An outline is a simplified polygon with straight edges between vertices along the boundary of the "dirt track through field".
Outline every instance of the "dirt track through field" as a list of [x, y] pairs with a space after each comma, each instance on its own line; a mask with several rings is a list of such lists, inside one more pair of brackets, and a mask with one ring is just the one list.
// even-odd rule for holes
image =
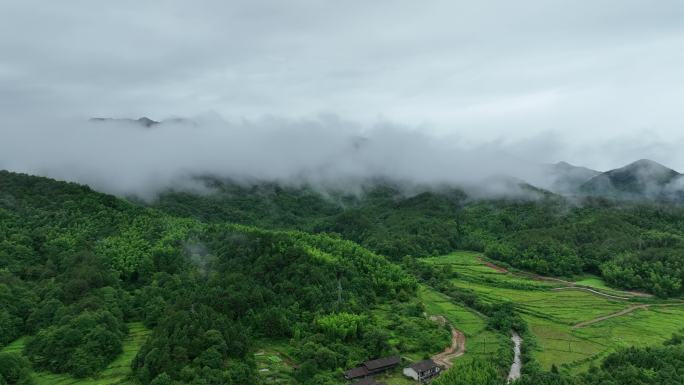
[[573, 326], [574, 329], [581, 328], [613, 318], [628, 314], [636, 310], [641, 309], [649, 309], [650, 305], [643, 304], [641, 305], [634, 305], [615, 313], [610, 314], [592, 319], [587, 321], [581, 322]]
[[585, 291], [601, 296], [612, 299], [624, 300], [628, 300], [631, 298], [629, 297], [625, 297], [613, 295], [601, 292], [587, 287], [580, 286], [572, 286], [555, 288], [551, 290], [559, 291], [562, 290], [580, 290]]
[[[653, 297], [651, 294], [633, 291], [622, 291], [626, 296], [620, 296], [606, 293], [588, 286], [582, 285], [559, 278], [537, 275], [521, 273], [511, 273], [512, 274], [541, 281], [557, 282], [568, 286], [551, 289], [554, 290], [581, 290], [611, 299], [628, 300], [633, 297], [638, 297], [649, 298]], [[478, 260], [487, 266], [501, 273], [510, 273], [507, 269], [497, 265], [478, 256]]]
[[677, 302], [679, 303], [657, 304], [643, 304], [633, 305], [629, 307], [618, 312], [595, 318], [591, 320], [581, 322], [573, 326], [574, 329], [581, 328], [613, 318], [625, 315], [637, 310], [641, 309], [658, 308], [664, 308], [674, 306], [683, 306], [684, 302]]
[[448, 324], [451, 330], [451, 344], [442, 352], [431, 357], [433, 361], [447, 369], [453, 367], [453, 360], [463, 355], [466, 351], [465, 347], [466, 339], [465, 335], [460, 331], [451, 325], [444, 316], [430, 316], [429, 319], [435, 322], [437, 322], [443, 325]]

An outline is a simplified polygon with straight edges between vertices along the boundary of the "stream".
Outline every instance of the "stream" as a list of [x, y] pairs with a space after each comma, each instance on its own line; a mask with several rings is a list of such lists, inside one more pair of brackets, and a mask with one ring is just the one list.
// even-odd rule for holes
[[509, 374], [507, 378], [507, 384], [519, 378], [521, 374], [521, 368], [522, 364], [521, 359], [521, 345], [523, 340], [517, 332], [513, 331], [512, 332], [511, 340], [512, 340], [514, 344], [514, 359], [512, 364], [510, 370]]

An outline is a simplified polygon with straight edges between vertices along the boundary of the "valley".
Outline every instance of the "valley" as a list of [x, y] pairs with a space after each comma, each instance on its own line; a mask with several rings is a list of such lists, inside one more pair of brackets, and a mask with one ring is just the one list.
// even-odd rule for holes
[[0, 276], [0, 385], [684, 385], [684, 107], [684, 1], [377, 1], [52, 1], [0, 0]]
[[581, 372], [598, 363], [609, 354], [623, 347], [659, 345], [684, 327], [684, 304], [677, 300], [659, 301], [608, 288], [596, 278], [585, 278], [575, 282], [582, 285], [595, 284], [594, 291], [580, 290], [569, 281], [531, 279], [527, 273], [516, 273], [493, 267], [478, 254], [470, 252], [458, 252], [447, 255], [425, 259], [432, 264], [450, 266], [458, 275], [453, 281], [456, 286], [473, 291], [486, 301], [508, 301], [514, 305], [528, 325], [532, 340], [526, 339], [524, 343], [532, 345], [532, 357], [547, 370], [555, 365], [572, 373]]
[[99, 193], [85, 186], [0, 171], [0, 262], [0, 320], [3, 324], [1, 359], [36, 385], [101, 384], [133, 384], [232, 383], [343, 385], [345, 371], [377, 358], [400, 356], [401, 363], [374, 375], [377, 381], [390, 385], [414, 385], [401, 369], [429, 358], [447, 370], [433, 383], [443, 385], [459, 381], [453, 373], [470, 373], [516, 383], [550, 373], [584, 381], [587, 371], [630, 349], [663, 349], [667, 357], [677, 357], [677, 343], [684, 321], [679, 275], [684, 216], [682, 208], [589, 201], [582, 207], [553, 196], [540, 201], [469, 201], [457, 190], [428, 191], [407, 197], [396, 185], [377, 185], [361, 196], [324, 197], [311, 190], [261, 185], [259, 194], [240, 185], [209, 196], [170, 193], [148, 205]]

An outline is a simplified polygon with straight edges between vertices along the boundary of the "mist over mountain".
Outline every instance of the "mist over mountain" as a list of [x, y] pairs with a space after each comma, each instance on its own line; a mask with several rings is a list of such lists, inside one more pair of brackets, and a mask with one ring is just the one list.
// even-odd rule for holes
[[579, 187], [590, 179], [600, 174], [601, 172], [584, 167], [572, 165], [564, 161], [560, 161], [560, 162], [550, 165], [546, 169], [550, 183], [546, 187], [550, 190], [562, 194], [574, 194], [579, 192]]
[[120, 123], [137, 124], [148, 128], [159, 124], [161, 122], [150, 119], [146, 117], [142, 117], [137, 119], [123, 118], [108, 118], [96, 117], [94, 118], [90, 118], [88, 122], [99, 123]]
[[493, 142], [473, 143], [458, 137], [439, 137], [424, 133], [415, 128], [388, 122], [366, 125], [326, 115], [296, 120], [268, 116], [257, 120], [227, 120], [215, 114], [196, 117], [154, 120], [146, 117], [134, 119], [99, 118], [87, 120], [18, 120], [4, 126], [11, 132], [0, 144], [0, 168], [40, 175], [87, 184], [98, 190], [124, 196], [137, 196], [147, 200], [154, 199], [161, 191], [174, 190], [205, 194], [211, 192], [211, 185], [206, 183], [206, 177], [248, 185], [274, 183], [285, 186], [309, 186], [323, 193], [334, 191], [359, 194], [380, 181], [399, 184], [408, 195], [445, 186], [460, 188], [473, 198], [516, 198], [537, 199], [546, 190], [563, 195], [596, 195], [620, 198], [658, 198], [678, 196], [677, 173], [642, 161], [622, 170], [599, 175], [598, 171], [564, 162], [548, 164], [545, 149], [554, 145], [540, 137], [517, 143]]
[[646, 159], [642, 159], [617, 169], [611, 170], [596, 176], [580, 186], [580, 191], [586, 194], [627, 199], [655, 199], [678, 200], [684, 196], [684, 181], [680, 173], [656, 162]]
[[40, 175], [87, 184], [99, 190], [121, 195], [135, 195], [151, 199], [162, 190], [173, 189], [206, 192], [208, 187], [197, 177], [208, 176], [247, 184], [271, 182], [287, 185], [309, 185], [321, 190], [340, 190], [356, 193], [362, 191], [364, 185], [380, 178], [400, 183], [409, 190], [416, 186], [457, 185], [484, 197], [511, 196], [525, 196], [530, 190], [519, 186], [524, 182], [539, 186], [536, 181], [546, 179], [538, 161], [514, 155], [514, 151], [501, 143], [470, 143], [457, 137], [437, 137], [421, 132], [416, 128], [388, 122], [366, 125], [332, 116], [320, 116], [298, 120], [270, 117], [254, 120], [228, 120], [212, 115], [188, 119], [164, 120], [150, 124], [146, 119], [62, 120], [20, 120], [6, 126], [11, 133], [0, 144], [0, 168]]

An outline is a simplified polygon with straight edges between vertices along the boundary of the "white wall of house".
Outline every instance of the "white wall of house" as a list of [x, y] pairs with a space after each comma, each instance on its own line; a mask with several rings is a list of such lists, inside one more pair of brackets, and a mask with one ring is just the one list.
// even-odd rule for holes
[[408, 377], [409, 377], [417, 381], [419, 380], [419, 376], [417, 372], [413, 369], [409, 367], [403, 369], [403, 374]]

